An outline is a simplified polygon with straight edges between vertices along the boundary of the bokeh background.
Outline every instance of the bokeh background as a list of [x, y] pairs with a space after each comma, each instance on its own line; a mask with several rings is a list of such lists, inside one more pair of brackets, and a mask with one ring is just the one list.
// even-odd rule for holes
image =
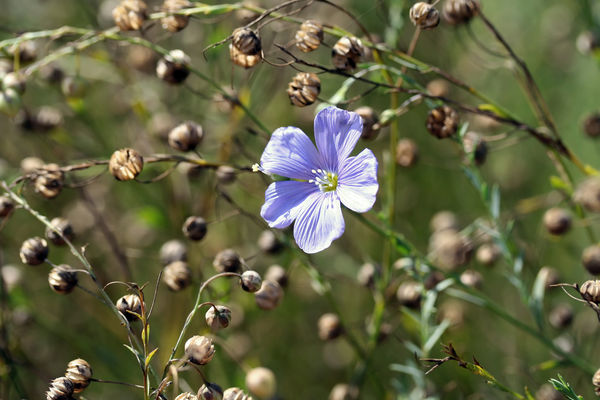
[[[273, 263], [287, 268], [290, 282], [281, 305], [271, 312], [262, 311], [231, 281], [219, 281], [207, 298], [233, 307], [233, 325], [217, 334], [217, 356], [205, 370], [209, 379], [223, 386], [244, 386], [244, 367], [263, 365], [275, 371], [281, 399], [326, 398], [332, 386], [351, 380], [357, 356], [344, 338], [324, 344], [317, 336], [317, 319], [332, 308], [313, 288], [309, 276], [290, 250], [269, 256], [259, 250], [256, 240], [264, 227], [242, 214], [218, 193], [222, 190], [251, 215], [258, 216], [268, 181], [258, 174], [240, 174], [233, 185], [219, 185], [212, 170], [190, 171], [178, 166], [167, 178], [155, 183], [118, 182], [98, 167], [68, 176], [72, 185], [95, 178], [82, 188], [67, 188], [55, 200], [45, 200], [27, 184], [22, 193], [36, 210], [49, 217], [65, 216], [74, 224], [78, 246], [86, 246], [86, 253], [103, 283], [124, 279], [121, 266], [92, 210], [96, 211], [126, 254], [135, 282], [153, 287], [160, 269], [159, 248], [167, 239], [183, 239], [180, 226], [189, 215], [201, 215], [209, 222], [208, 235], [202, 242], [187, 242], [195, 284], [176, 294], [161, 286], [151, 324], [152, 343], [160, 349], [155, 359], [164, 363], [194, 300], [199, 282], [213, 274], [212, 259], [220, 249], [235, 248], [252, 268], [262, 273]], [[165, 132], [180, 121], [194, 120], [203, 126], [205, 136], [199, 150], [207, 159], [249, 166], [258, 161], [267, 139], [239, 109], [234, 109], [193, 74], [181, 87], [168, 86], [153, 74], [157, 57], [145, 48], [109, 41], [54, 63], [78, 84], [76, 96], [65, 96], [60, 87], [37, 74], [28, 81], [22, 105], [31, 112], [48, 105], [61, 111], [64, 123], [49, 133], [28, 132], [16, 118], [0, 114], [0, 177], [10, 181], [21, 174], [21, 160], [32, 156], [63, 165], [91, 159], [107, 159], [117, 148], [132, 147], [145, 155], [175, 152], [166, 145]], [[46, 280], [48, 266], [24, 266], [17, 255], [23, 239], [44, 233], [44, 227], [22, 209], [13, 214], [0, 231], [0, 264], [16, 266], [21, 276], [16, 284], [5, 288], [2, 298], [3, 345], [10, 349], [29, 398], [41, 398], [50, 379], [62, 375], [68, 361], [81, 356], [91, 363], [96, 378], [141, 384], [141, 375], [132, 355], [123, 347], [127, 335], [111, 312], [81, 289], [64, 297], [51, 291]], [[551, 110], [564, 141], [586, 162], [597, 167], [598, 144], [581, 132], [583, 119], [598, 108], [598, 59], [577, 50], [576, 39], [582, 32], [600, 28], [600, 3], [593, 1], [531, 0], [482, 1], [483, 10], [529, 66]], [[487, 135], [509, 134], [507, 139], [491, 143], [487, 162], [479, 168], [487, 181], [501, 185], [503, 219], [515, 219], [514, 236], [526, 254], [524, 279], [529, 288], [542, 265], [557, 268], [562, 282], [581, 282], [587, 278], [579, 254], [589, 244], [582, 227], [596, 220], [578, 221], [566, 237], [554, 238], [541, 225], [544, 209], [560, 202], [548, 180], [555, 172], [544, 147], [524, 134], [465, 115], [472, 129]], [[431, 217], [440, 210], [453, 210], [463, 227], [486, 214], [478, 194], [462, 172], [463, 156], [451, 142], [435, 140], [425, 129], [427, 107], [423, 104], [400, 118], [400, 136], [411, 138], [420, 146], [418, 165], [397, 172], [397, 229], [424, 252], [428, 246]], [[226, 45], [208, 51], [204, 58], [201, 49], [228, 36], [234, 28], [248, 22], [248, 13], [238, 11], [219, 16], [193, 18], [185, 31], [167, 35], [156, 23], [145, 32], [148, 39], [168, 49], [182, 48], [193, 59], [193, 65], [221, 85], [235, 91], [268, 128], [295, 125], [311, 135], [316, 105], [300, 109], [291, 106], [284, 90], [296, 71], [263, 63], [248, 71], [231, 66]], [[439, 306], [457, 311], [463, 319], [445, 333], [441, 341], [450, 342], [467, 358], [473, 356], [501, 381], [520, 393], [525, 385], [534, 391], [559, 372], [586, 398], [593, 396], [590, 376], [566, 365], [544, 371], [539, 365], [555, 357], [536, 341], [485, 311], [441, 295]], [[467, 29], [442, 25], [421, 35], [415, 57], [449, 71], [535, 126], [535, 119], [517, 83], [510, 61], [482, 49], [500, 50], [491, 36], [477, 19]], [[357, 284], [356, 275], [362, 263], [381, 262], [383, 240], [347, 213], [345, 234], [312, 262], [331, 282], [333, 296], [353, 333], [363, 341], [373, 302], [371, 291]], [[0, 38], [67, 25], [98, 29], [112, 27], [111, 13], [115, 0], [3, 0], [0, 18]], [[396, 398], [394, 388], [412, 384], [410, 377], [390, 370], [390, 365], [414, 358], [404, 342], [418, 339], [419, 331], [402, 307], [391, 302], [384, 317], [393, 332], [376, 350], [360, 397], [366, 399]], [[367, 29], [388, 45], [405, 51], [414, 30], [407, 13], [412, 1], [371, 1], [336, 1], [357, 16]], [[443, 399], [504, 398], [481, 379], [449, 363], [429, 375], [431, 394]], [[597, 317], [582, 304], [572, 304], [576, 314], [574, 324], [563, 333], [547, 326], [549, 337], [565, 336], [580, 355], [593, 362], [598, 357]], [[473, 261], [470, 266], [483, 274], [483, 291], [519, 319], [533, 325], [532, 317], [504, 276], [505, 264], [485, 268]], [[288, 44], [298, 26], [277, 20], [260, 30], [267, 58], [277, 63], [282, 55], [272, 43]], [[314, 4], [298, 16], [321, 19], [361, 35], [349, 17], [324, 4]], [[92, 383], [84, 398], [141, 399], [141, 393], [124, 386]], [[387, 127], [374, 140], [360, 142], [357, 149], [370, 147], [382, 163], [390, 158]], [[389, 107], [389, 94], [380, 89], [347, 106], [350, 110], [365, 104], [380, 112]], [[320, 99], [330, 99], [346, 78], [323, 74]], [[52, 245], [49, 258], [55, 263], [78, 264], [69, 251]], [[546, 293], [545, 310], [570, 300], [557, 288]], [[330, 66], [330, 50], [325, 46], [305, 58]], [[7, 399], [18, 398], [11, 386], [2, 360], [0, 374]], [[168, 164], [147, 166], [140, 179], [150, 179], [168, 168]], [[448, 96], [476, 106], [474, 99], [451, 87]], [[181, 373], [193, 389], [201, 384], [200, 377], [192, 371]], [[38, 41], [39, 57], [53, 51], [57, 43]], [[124, 286], [114, 284], [106, 290], [115, 300], [126, 293]], [[201, 312], [189, 333], [207, 332]], [[433, 76], [416, 74], [413, 78], [425, 85]], [[357, 84], [350, 93], [359, 95], [369, 86]], [[278, 2], [255, 0], [256, 5], [267, 8]], [[533, 198], [534, 207], [525, 210], [523, 200]], [[327, 35], [324, 42], [330, 46], [337, 40]], [[158, 9], [161, 2], [149, 1], [151, 9]], [[381, 198], [373, 212], [383, 210]], [[583, 177], [573, 170], [576, 182]], [[432, 355], [442, 354], [438, 345]], [[92, 287], [83, 277], [82, 286]]]

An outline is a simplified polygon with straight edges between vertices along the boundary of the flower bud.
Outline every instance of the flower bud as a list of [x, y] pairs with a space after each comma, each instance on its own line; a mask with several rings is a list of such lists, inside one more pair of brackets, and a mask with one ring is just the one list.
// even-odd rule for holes
[[35, 178], [34, 182], [35, 190], [46, 198], [51, 199], [57, 196], [62, 190], [64, 182], [64, 174], [57, 164], [47, 164], [35, 172]]
[[143, 23], [148, 17], [146, 4], [140, 0], [123, 0], [118, 6], [113, 9], [112, 14], [116, 26], [122, 31], [141, 30]]
[[197, 396], [192, 393], [186, 392], [184, 392], [175, 397], [175, 399], [173, 400], [197, 400]]
[[249, 270], [242, 273], [240, 282], [243, 290], [251, 293], [255, 293], [261, 289], [262, 282], [262, 278], [257, 272], [252, 270]]
[[68, 294], [72, 292], [78, 282], [76, 272], [73, 271], [71, 267], [65, 264], [61, 264], [51, 270], [48, 276], [48, 281], [51, 289], [60, 294]]
[[277, 282], [282, 288], [287, 286], [288, 282], [288, 277], [287, 273], [285, 269], [279, 265], [271, 265], [267, 270], [265, 274], [265, 279], [270, 281]]
[[588, 116], [585, 120], [583, 126], [583, 132], [590, 137], [595, 138], [600, 136], [600, 113], [595, 113]]
[[287, 93], [290, 99], [292, 105], [299, 107], [307, 106], [313, 104], [317, 99], [321, 89], [321, 85], [320, 80], [315, 73], [299, 72], [288, 85]]
[[49, 389], [46, 393], [46, 400], [67, 400], [71, 399], [74, 392], [74, 386], [73, 382], [69, 379], [65, 377], [60, 377], [53, 380], [50, 384]]
[[357, 280], [359, 284], [365, 287], [372, 288], [374, 287], [375, 281], [381, 274], [381, 266], [371, 263], [366, 263], [362, 265], [357, 274]]
[[544, 215], [543, 220], [545, 226], [549, 233], [556, 235], [560, 235], [564, 234], [570, 230], [572, 221], [571, 215], [569, 211], [565, 209], [555, 207], [547, 210]]
[[343, 327], [340, 319], [338, 315], [331, 313], [326, 313], [321, 316], [318, 321], [318, 335], [321, 340], [326, 341], [335, 339], [339, 337], [343, 332]]
[[92, 369], [89, 363], [81, 358], [70, 361], [68, 364], [66, 372], [65, 377], [69, 379], [73, 382], [74, 386], [74, 393], [79, 393], [89, 386], [92, 376]]
[[214, 356], [215, 352], [215, 348], [213, 344], [211, 339], [205, 336], [196, 335], [187, 340], [185, 344], [185, 353], [191, 363], [199, 365], [204, 365], [211, 361]]
[[572, 309], [569, 305], [565, 304], [561, 304], [552, 309], [549, 315], [549, 321], [551, 325], [555, 328], [560, 329], [564, 328], [568, 326], [572, 323], [574, 315]]
[[46, 259], [49, 253], [49, 249], [46, 240], [39, 237], [34, 237], [24, 241], [20, 249], [20, 258], [23, 263], [30, 265], [38, 265], [43, 263]]
[[187, 252], [186, 245], [182, 241], [175, 239], [166, 242], [161, 246], [160, 251], [160, 259], [162, 264], [166, 265], [176, 261], [187, 261]]
[[[47, 227], [45, 233], [48, 240], [54, 244], [58, 246], [64, 245], [66, 243], [63, 237], [71, 242], [75, 236], [71, 223], [67, 219], [60, 217], [55, 217], [50, 222], [53, 228]], [[56, 231], [59, 231], [63, 236], [62, 238]]]
[[483, 284], [483, 277], [478, 271], [469, 269], [464, 271], [460, 276], [460, 281], [465, 285], [474, 288], [480, 289]]
[[354, 400], [358, 399], [359, 395], [359, 390], [356, 386], [343, 383], [339, 383], [334, 386], [331, 391], [329, 395], [328, 400]]
[[600, 212], [600, 178], [596, 177], [592, 177], [587, 179], [580, 184], [577, 188], [575, 192], [573, 197], [575, 201], [583, 206], [587, 211], [594, 212]]
[[372, 108], [367, 106], [357, 108], [355, 111], [361, 117], [363, 125], [362, 133], [361, 138], [366, 140], [373, 139], [377, 136], [380, 130], [379, 118], [376, 112]]
[[7, 195], [6, 194], [0, 196], [0, 218], [4, 218], [10, 215], [14, 209], [15, 207], [14, 201]]
[[198, 400], [223, 400], [223, 391], [221, 387], [213, 383], [205, 383], [199, 388], [197, 395]]
[[217, 254], [213, 262], [213, 266], [217, 272], [221, 273], [224, 272], [240, 272], [242, 264], [242, 259], [235, 250], [231, 249], [225, 249]]
[[357, 64], [364, 55], [364, 48], [359, 38], [344, 36], [337, 41], [333, 47], [332, 52], [332, 62], [336, 69], [347, 71], [354, 70], [357, 66]]
[[114, 152], [111, 157], [109, 163], [109, 171], [117, 180], [124, 181], [135, 179], [143, 169], [143, 158], [136, 150], [129, 148], [125, 148]]
[[492, 243], [484, 243], [477, 249], [476, 256], [476, 260], [481, 264], [487, 266], [492, 266], [499, 259], [502, 254], [500, 248], [496, 244]]
[[272, 370], [262, 367], [256, 367], [247, 372], [245, 380], [246, 386], [248, 388], [249, 392], [261, 399], [270, 399], [276, 394], [276, 379]]
[[169, 132], [168, 137], [168, 143], [173, 149], [184, 152], [194, 150], [201, 141], [203, 137], [203, 130], [201, 126], [191, 121], [187, 121], [178, 125]]
[[458, 113], [455, 110], [448, 106], [444, 105], [429, 111], [426, 123], [427, 130], [434, 136], [440, 139], [451, 137], [456, 133], [458, 127], [459, 119]]
[[419, 155], [419, 150], [417, 144], [413, 140], [409, 139], [401, 139], [398, 143], [396, 149], [395, 159], [397, 164], [401, 166], [406, 168], [411, 167], [418, 161]]
[[231, 311], [228, 307], [220, 305], [215, 306], [211, 306], [207, 311], [205, 315], [205, 319], [207, 324], [211, 329], [214, 332], [224, 328], [228, 327], [231, 321]]
[[[180, 31], [185, 28], [188, 24], [190, 16], [186, 15], [180, 15], [174, 14], [161, 18], [161, 24], [164, 29], [170, 32], [176, 32]], [[192, 3], [187, 0], [165, 0], [162, 6], [163, 12], [170, 13], [175, 13], [184, 9], [192, 6]]]
[[298, 49], [305, 53], [313, 51], [317, 49], [320, 45], [323, 40], [324, 36], [323, 28], [322, 24], [316, 21], [312, 20], [306, 20], [301, 24], [300, 29], [296, 32], [295, 39], [295, 43]]
[[467, 132], [463, 139], [463, 145], [464, 151], [467, 155], [471, 157], [475, 164], [479, 166], [485, 163], [487, 156], [488, 152], [488, 148], [485, 139], [478, 134], [474, 132]]
[[207, 231], [207, 226], [206, 222], [202, 217], [196, 216], [191, 216], [187, 218], [182, 227], [182, 231], [187, 238], [194, 241], [198, 241], [203, 239], [206, 235]]
[[244, 393], [242, 389], [236, 387], [232, 387], [225, 390], [223, 394], [223, 400], [252, 400], [252, 397], [249, 396]]
[[399, 302], [406, 307], [416, 309], [420, 308], [421, 299], [422, 295], [422, 289], [420, 285], [416, 282], [412, 281], [404, 282], [397, 288], [396, 296]]
[[448, 23], [452, 25], [457, 25], [467, 23], [478, 14], [480, 7], [479, 0], [446, 0], [443, 11], [443, 16]]
[[411, 8], [409, 12], [409, 16], [413, 24], [423, 30], [432, 29], [438, 26], [440, 21], [440, 16], [438, 10], [436, 9], [430, 4], [423, 2], [419, 2], [414, 4]]
[[581, 285], [579, 291], [582, 297], [586, 300], [596, 304], [600, 303], [600, 280], [588, 280]]
[[234, 167], [227, 165], [223, 165], [218, 167], [215, 174], [217, 179], [220, 184], [227, 185], [235, 182], [236, 176], [236, 171]]
[[117, 300], [116, 305], [117, 309], [122, 313], [129, 322], [132, 322], [138, 319], [142, 312], [142, 305], [141, 300], [139, 296], [134, 294], [130, 294], [124, 296]]
[[175, 261], [170, 263], [164, 267], [162, 277], [163, 282], [173, 291], [180, 291], [184, 289], [190, 285], [192, 278], [192, 274], [186, 262], [182, 261]]
[[278, 306], [283, 296], [283, 291], [280, 285], [276, 282], [265, 280], [263, 280], [261, 288], [259, 291], [255, 293], [255, 300], [258, 307], [264, 310], [269, 310], [273, 309]]
[[600, 274], [600, 245], [592, 245], [586, 248], [585, 248], [582, 254], [582, 263], [586, 270], [591, 274], [596, 276]]
[[181, 50], [175, 49], [170, 52], [159, 60], [156, 67], [156, 73], [158, 78], [163, 80], [168, 83], [173, 84], [180, 84], [186, 80], [190, 73], [189, 66], [191, 63], [191, 58]]

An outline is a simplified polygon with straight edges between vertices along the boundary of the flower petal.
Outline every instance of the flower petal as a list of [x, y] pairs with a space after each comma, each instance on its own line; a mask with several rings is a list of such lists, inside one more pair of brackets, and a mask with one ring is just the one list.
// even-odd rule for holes
[[378, 161], [370, 149], [365, 149], [358, 155], [347, 159], [341, 166], [338, 179], [337, 193], [342, 203], [348, 208], [356, 212], [365, 212], [372, 208], [375, 202], [378, 189], [377, 174]]
[[303, 203], [301, 209], [294, 225], [294, 237], [299, 247], [306, 253], [315, 253], [323, 250], [330, 246], [332, 241], [340, 237], [344, 233], [345, 225], [338, 196], [333, 192], [323, 193], [319, 191], [310, 195]]
[[304, 132], [298, 128], [294, 127], [283, 127], [277, 129], [272, 135], [261, 157], [261, 166], [265, 173], [275, 174], [290, 178], [307, 180], [313, 178], [313, 174], [310, 170], [318, 168], [320, 157], [314, 145]]
[[314, 124], [315, 140], [323, 161], [323, 168], [331, 172], [338, 172], [338, 167], [351, 153], [360, 137], [362, 132], [362, 119], [358, 114], [339, 109], [335, 107], [327, 107], [318, 113], [315, 119]]
[[290, 181], [281, 181], [270, 184], [265, 193], [265, 202], [261, 209], [261, 217], [272, 227], [281, 229], [290, 225], [298, 215], [304, 200], [308, 198], [311, 194], [319, 191], [318, 186], [306, 182]]

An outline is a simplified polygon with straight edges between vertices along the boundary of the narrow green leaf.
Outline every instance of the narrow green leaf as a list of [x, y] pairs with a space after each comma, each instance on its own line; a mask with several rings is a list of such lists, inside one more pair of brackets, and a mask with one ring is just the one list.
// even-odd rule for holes
[[147, 368], [151, 361], [151, 360], [158, 350], [158, 348], [155, 348], [146, 358], [145, 363], [145, 367]]

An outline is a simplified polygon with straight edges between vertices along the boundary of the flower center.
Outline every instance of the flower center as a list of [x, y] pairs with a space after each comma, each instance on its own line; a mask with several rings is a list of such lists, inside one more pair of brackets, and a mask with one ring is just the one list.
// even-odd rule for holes
[[308, 183], [313, 183], [317, 185], [322, 192], [326, 192], [335, 191], [337, 187], [338, 181], [338, 176], [336, 173], [325, 171], [321, 169], [314, 170], [310, 171], [315, 175], [314, 179], [310, 179]]

